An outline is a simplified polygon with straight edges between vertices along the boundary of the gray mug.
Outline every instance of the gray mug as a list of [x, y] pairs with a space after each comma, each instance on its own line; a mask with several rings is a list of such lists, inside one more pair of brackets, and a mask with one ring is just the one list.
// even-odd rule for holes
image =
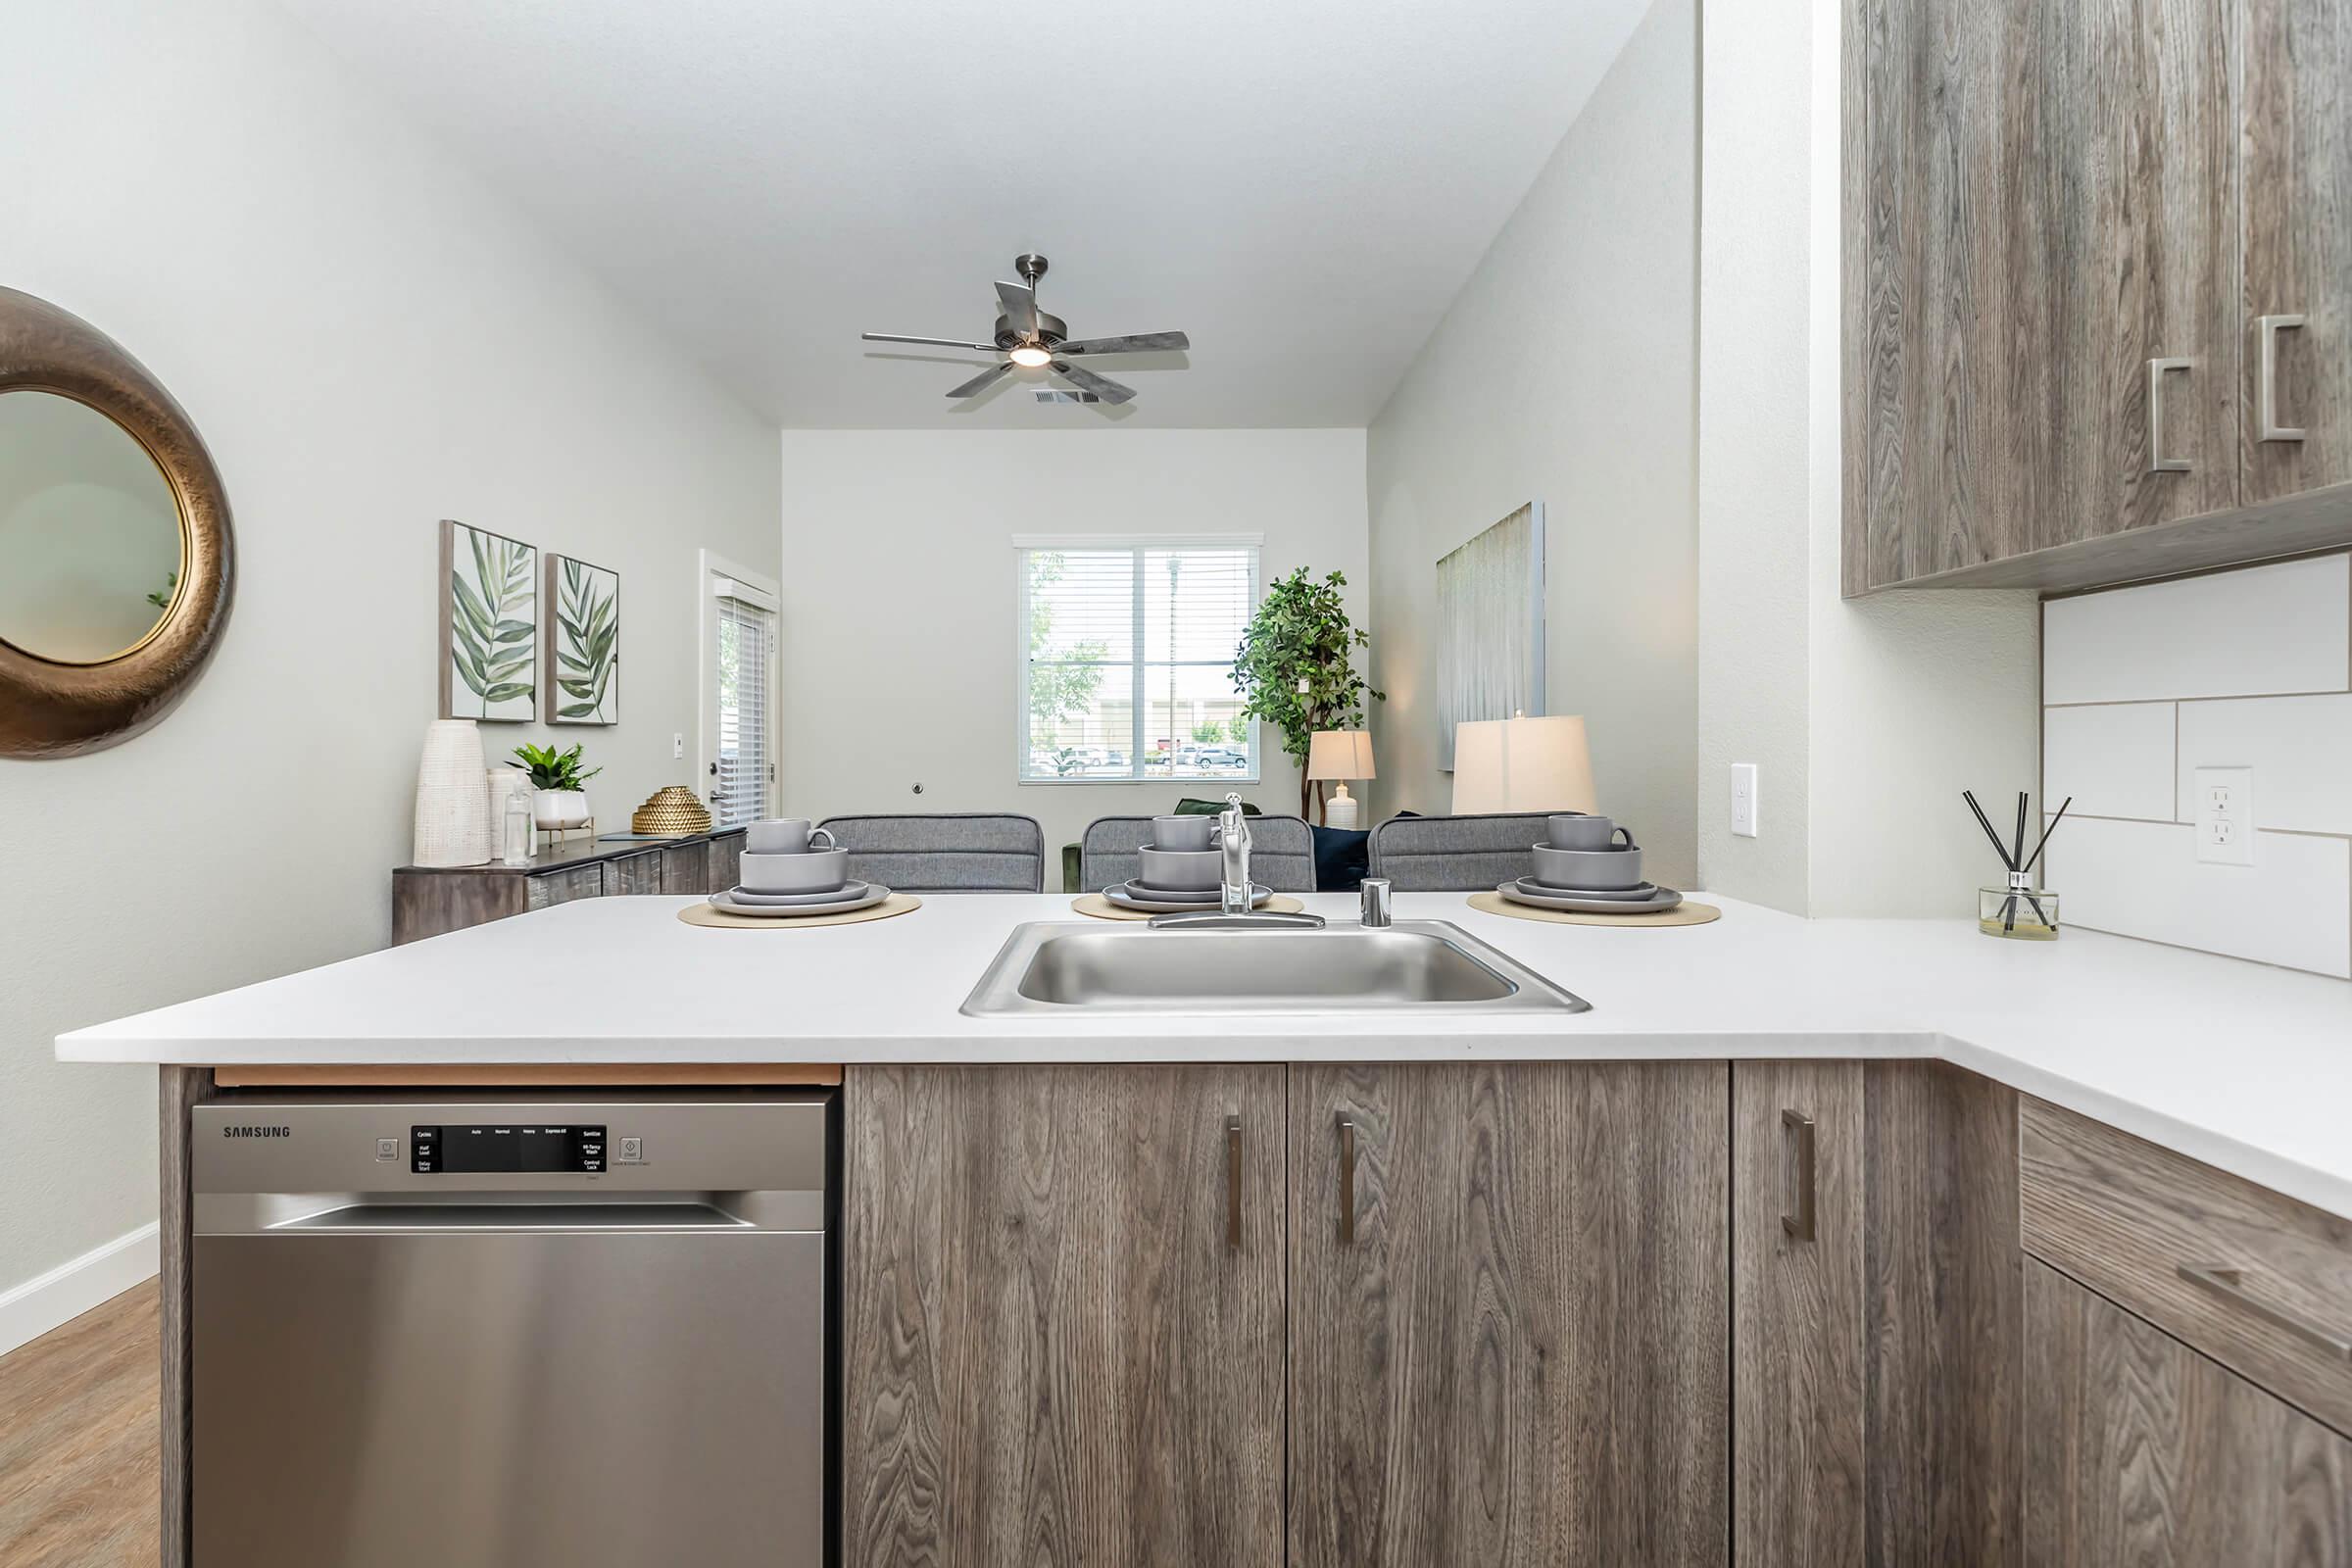
[[1192, 852], [1204, 851], [1212, 847], [1217, 818], [1209, 815], [1169, 814], [1152, 816], [1152, 848], [1164, 851]]
[[1603, 851], [1612, 849], [1617, 835], [1623, 835], [1625, 849], [1638, 848], [1628, 829], [1617, 825], [1608, 816], [1585, 814], [1554, 814], [1547, 818], [1547, 844], [1552, 849], [1580, 851]]
[[[745, 851], [760, 854], [805, 854], [815, 848], [830, 850], [836, 847], [835, 837], [829, 829], [812, 826], [808, 818], [779, 818], [755, 822], [746, 829]], [[813, 842], [819, 839], [823, 841], [820, 847]]]

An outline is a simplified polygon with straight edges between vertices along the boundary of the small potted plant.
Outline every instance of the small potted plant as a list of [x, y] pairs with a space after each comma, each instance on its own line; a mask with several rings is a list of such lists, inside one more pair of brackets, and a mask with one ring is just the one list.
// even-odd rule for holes
[[534, 789], [533, 811], [535, 826], [547, 831], [585, 826], [592, 816], [583, 785], [602, 768], [581, 769], [582, 746], [576, 744], [560, 754], [551, 746], [537, 747], [526, 744], [516, 748], [514, 755], [522, 760], [507, 763], [525, 770]]

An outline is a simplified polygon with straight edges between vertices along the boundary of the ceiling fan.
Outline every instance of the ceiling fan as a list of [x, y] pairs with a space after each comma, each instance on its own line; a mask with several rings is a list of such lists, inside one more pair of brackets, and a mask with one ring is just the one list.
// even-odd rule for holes
[[1024, 253], [1014, 264], [1024, 282], [996, 281], [995, 287], [1004, 309], [996, 320], [993, 343], [871, 332], [860, 334], [867, 341], [929, 345], [1006, 353], [1007, 358], [945, 395], [957, 400], [977, 396], [1016, 368], [1049, 369], [1082, 391], [1112, 405], [1126, 404], [1137, 395], [1135, 390], [1069, 362], [1074, 358], [1117, 354], [1190, 349], [1189, 336], [1181, 330], [1078, 340], [1069, 339], [1064, 320], [1036, 308], [1036, 284], [1049, 269], [1045, 256]]

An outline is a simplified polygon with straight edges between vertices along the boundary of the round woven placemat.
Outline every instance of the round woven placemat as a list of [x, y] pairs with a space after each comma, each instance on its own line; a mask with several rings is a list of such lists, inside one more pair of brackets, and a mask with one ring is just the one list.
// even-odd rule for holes
[[714, 928], [762, 929], [788, 929], [850, 925], [886, 919], [921, 908], [921, 900], [911, 895], [895, 892], [879, 904], [859, 909], [836, 913], [782, 917], [744, 916], [716, 908], [706, 902], [689, 905], [678, 910], [678, 918], [686, 924]]
[[[1154, 912], [1127, 909], [1113, 905], [1098, 893], [1083, 895], [1073, 901], [1071, 906], [1075, 912], [1097, 918], [1121, 921], [1146, 921], [1153, 918]], [[1297, 899], [1277, 893], [1255, 908], [1260, 912], [1300, 912], [1304, 907]], [[1205, 906], [1206, 912], [1216, 912], [1214, 906]]]
[[1612, 927], [1680, 927], [1708, 923], [1719, 919], [1722, 911], [1716, 906], [1686, 900], [1669, 911], [1643, 914], [1598, 914], [1542, 908], [1513, 902], [1493, 891], [1469, 895], [1468, 906], [1483, 912], [1543, 923]]

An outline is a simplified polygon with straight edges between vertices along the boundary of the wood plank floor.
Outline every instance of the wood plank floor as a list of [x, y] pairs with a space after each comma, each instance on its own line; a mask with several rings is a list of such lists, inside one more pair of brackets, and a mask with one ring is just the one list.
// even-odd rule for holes
[[151, 1280], [0, 1358], [0, 1564], [8, 1568], [145, 1568], [159, 1561], [159, 1397], [158, 1285]]

